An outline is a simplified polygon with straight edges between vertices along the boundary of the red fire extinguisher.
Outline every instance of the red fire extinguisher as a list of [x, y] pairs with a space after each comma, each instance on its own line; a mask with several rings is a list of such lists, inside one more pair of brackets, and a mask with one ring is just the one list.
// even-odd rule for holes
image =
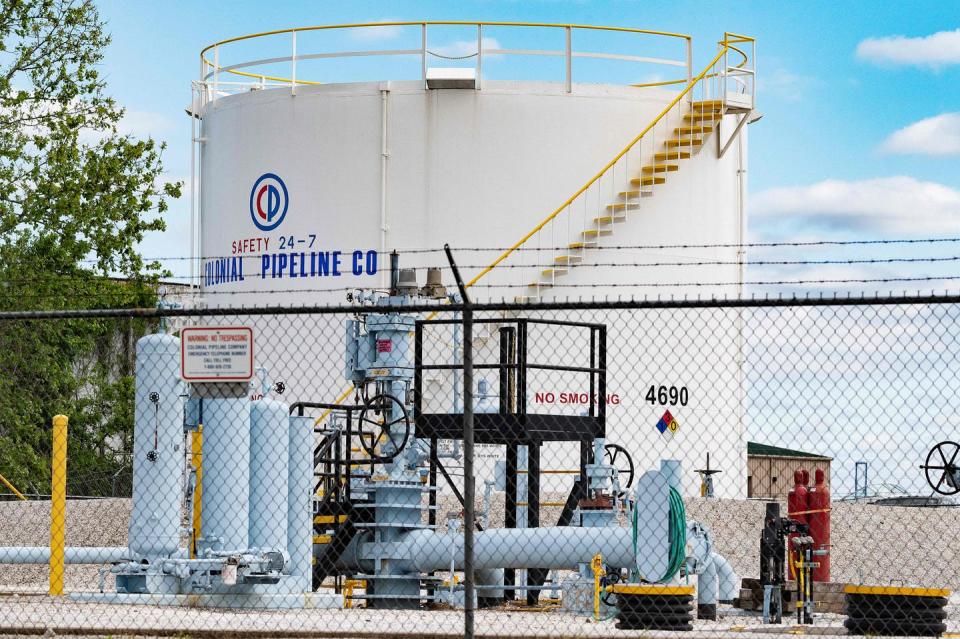
[[816, 553], [812, 559], [820, 565], [813, 569], [813, 577], [814, 581], [826, 582], [830, 580], [830, 535], [831, 497], [829, 489], [825, 483], [825, 472], [818, 468], [815, 472], [815, 484], [808, 496], [808, 507], [811, 512], [808, 516], [808, 521], [810, 528], [810, 534], [814, 541], [814, 549]]
[[[788, 493], [788, 518], [801, 523], [808, 523], [808, 516], [805, 512], [809, 510], [809, 494], [805, 477], [808, 477], [807, 470], [799, 469], [794, 472], [794, 487]], [[795, 571], [792, 539], [798, 535], [792, 533], [788, 538], [787, 544], [789, 575], [790, 580], [795, 580]]]

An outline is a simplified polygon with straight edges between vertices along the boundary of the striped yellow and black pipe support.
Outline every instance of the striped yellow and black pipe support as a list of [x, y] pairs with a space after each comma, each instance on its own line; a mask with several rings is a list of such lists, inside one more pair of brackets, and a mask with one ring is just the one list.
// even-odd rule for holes
[[68, 419], [66, 415], [58, 415], [53, 418], [51, 484], [51, 514], [49, 580], [49, 595], [64, 595], [65, 538], [67, 441]]
[[692, 630], [694, 586], [647, 584], [616, 584], [607, 587], [607, 591], [615, 594], [617, 599], [618, 614], [616, 628], [625, 630], [640, 629], [682, 631]]
[[939, 636], [946, 631], [945, 621], [947, 614], [945, 607], [952, 592], [948, 589], [867, 585], [851, 585], [845, 587], [847, 619], [843, 622], [849, 634], [857, 634], [881, 636]]

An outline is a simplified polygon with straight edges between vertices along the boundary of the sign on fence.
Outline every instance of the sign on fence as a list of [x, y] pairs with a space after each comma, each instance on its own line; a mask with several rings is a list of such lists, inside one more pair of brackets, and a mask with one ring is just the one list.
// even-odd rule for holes
[[209, 381], [247, 381], [253, 377], [253, 336], [252, 329], [248, 327], [187, 327], [181, 330], [181, 376], [186, 381], [200, 382]]

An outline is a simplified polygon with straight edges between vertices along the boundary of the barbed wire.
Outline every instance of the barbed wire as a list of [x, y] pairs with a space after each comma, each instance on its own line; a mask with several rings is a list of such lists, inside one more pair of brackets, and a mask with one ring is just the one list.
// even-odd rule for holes
[[[843, 278], [760, 280], [695, 282], [585, 283], [561, 283], [536, 285], [508, 283], [502, 284], [474, 284], [472, 289], [574, 289], [587, 288], [591, 289], [606, 288], [620, 289], [639, 288], [700, 288], [742, 286], [796, 286], [842, 284], [878, 284], [960, 281], [960, 275], [865, 278]], [[278, 295], [344, 293], [365, 290], [370, 290], [386, 293], [384, 289], [362, 289], [358, 287], [342, 287], [335, 288], [273, 289], [274, 290], [229, 291], [194, 290], [180, 293], [179, 297], [207, 298], [211, 297], [248, 296], [257, 297]], [[54, 299], [66, 302], [72, 299], [89, 299], [89, 294], [73, 296], [60, 294], [25, 294], [15, 296], [17, 301]], [[104, 298], [127, 297], [127, 293], [107, 291], [97, 294]], [[0, 307], [5, 297], [0, 293]], [[442, 306], [442, 302], [438, 300], [436, 306]]]
[[[945, 244], [960, 243], [960, 237], [947, 237], [943, 238], [908, 238], [853, 240], [819, 240], [780, 242], [710, 243], [702, 243], [615, 245], [592, 247], [597, 250], [639, 250], [733, 248], [763, 248], [786, 247], [881, 245]], [[230, 258], [235, 257], [257, 257], [261, 254], [233, 254], [214, 256], [189, 256], [177, 255], [153, 257], [141, 257], [145, 262], [156, 261], [198, 261]], [[443, 254], [444, 248], [421, 247], [395, 248], [401, 254]], [[499, 246], [497, 247], [451, 247], [455, 253], [472, 252], [505, 252], [509, 247]], [[515, 252], [562, 251], [571, 249], [568, 245], [530, 247], [522, 246], [514, 249]], [[79, 260], [80, 263], [100, 263], [96, 258]]]
[[[947, 256], [943, 257], [913, 257], [801, 260], [705, 260], [691, 261], [631, 262], [580, 262], [572, 264], [560, 262], [537, 264], [499, 264], [495, 269], [543, 269], [556, 268], [572, 270], [577, 269], [619, 267], [644, 268], [677, 267], [732, 266], [840, 266], [926, 263], [931, 264], [956, 262], [960, 261], [960, 256]], [[197, 275], [172, 275], [160, 279], [159, 284], [174, 282], [175, 283], [196, 281], [201, 283], [210, 278], [204, 274]], [[63, 274], [54, 272], [50, 274], [64, 280], [89, 281], [91, 277], [98, 277], [93, 272], [82, 275]], [[29, 283], [45, 281], [44, 277], [39, 276], [28, 278], [12, 278], [0, 279], [0, 285], [7, 283]], [[461, 269], [481, 269], [487, 266], [478, 264], [457, 265]], [[450, 270], [450, 264], [439, 264], [435, 268]], [[303, 278], [328, 277], [323, 275], [299, 275]], [[110, 278], [122, 281], [124, 278]]]

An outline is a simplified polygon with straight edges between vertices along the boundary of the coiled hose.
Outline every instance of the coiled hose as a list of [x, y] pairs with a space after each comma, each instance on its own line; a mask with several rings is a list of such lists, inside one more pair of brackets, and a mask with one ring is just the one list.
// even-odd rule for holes
[[[685, 507], [681, 496], [678, 491], [670, 486], [669, 503], [669, 538], [670, 542], [669, 559], [667, 571], [656, 583], [664, 583], [670, 581], [679, 571], [685, 561], [686, 543], [686, 524]], [[639, 512], [635, 506], [632, 521], [632, 536], [634, 555], [636, 557], [638, 538], [638, 522]]]

